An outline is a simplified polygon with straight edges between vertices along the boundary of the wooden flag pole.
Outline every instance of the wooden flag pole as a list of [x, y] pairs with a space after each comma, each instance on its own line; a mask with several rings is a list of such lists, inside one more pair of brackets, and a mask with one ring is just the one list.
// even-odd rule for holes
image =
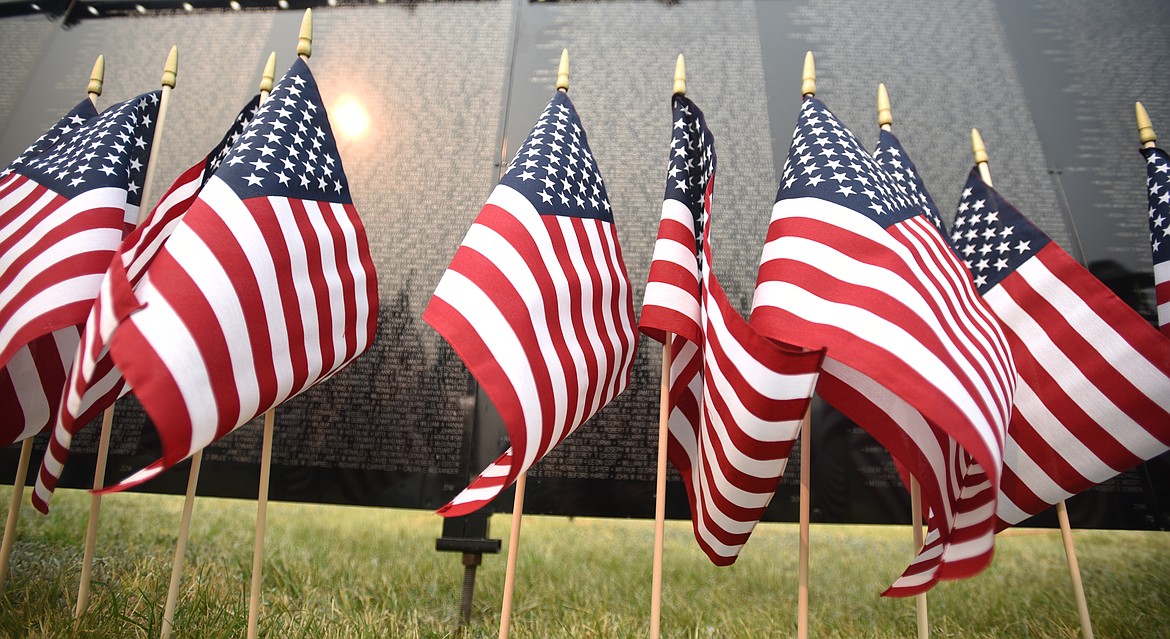
[[[102, 495], [95, 493], [103, 488], [115, 407], [111, 405], [103, 413], [94, 477], [90, 508], [77, 601], [75, 609], [75, 618], [80, 618], [87, 609]], [[177, 46], [171, 46], [160, 83], [162, 87], [157, 119], [143, 185], [142, 196], [136, 223], [141, 224], [149, 211], [148, 198], [152, 189], [152, 182], [158, 149], [161, 143], [166, 111], [169, 104], [170, 94], [176, 83], [177, 75]], [[101, 79], [98, 74], [104, 77], [104, 59], [99, 56], [90, 81], [91, 98], [101, 93]]]
[[193, 455], [180, 523], [180, 531], [177, 541], [160, 635], [161, 639], [168, 639], [172, 634], [174, 616], [184, 562], [185, 551], [202, 458], [202, 449]]
[[[660, 633], [665, 515], [668, 431], [670, 407], [671, 345], [673, 334], [667, 332], [664, 336], [661, 376], [659, 425], [657, 455], [655, 517], [652, 580], [650, 638], [659, 639]], [[673, 95], [686, 95], [686, 78], [684, 55], [679, 54], [676, 61], [673, 88]]]
[[[797, 635], [798, 639], [808, 639], [809, 559], [810, 495], [811, 474], [810, 465], [810, 427], [811, 405], [806, 411], [801, 427], [801, 434], [799, 512], [798, 583], [798, 624]], [[804, 61], [801, 92], [803, 98], [813, 97], [816, 93], [815, 61], [812, 52], [807, 51]]]
[[12, 496], [6, 522], [2, 544], [0, 544], [0, 588], [3, 588], [7, 575], [10, 556], [14, 541], [25, 484], [25, 480], [32, 451], [32, 437], [25, 439], [22, 445], [15, 478], [14, 479]]
[[[249, 603], [249, 612], [247, 628], [247, 639], [255, 639], [258, 635], [258, 620], [261, 596], [262, 572], [266, 531], [266, 521], [275, 415], [275, 407], [265, 412], [262, 445], [262, 453], [257, 502], [257, 512]], [[259, 104], [263, 105], [272, 90], [275, 76], [276, 54], [272, 51], [267, 61], [262, 75]], [[309, 20], [310, 10], [306, 10], [305, 22]], [[305, 28], [303, 22], [302, 35]]]
[[[1075, 600], [1081, 625], [1081, 632], [1083, 639], [1094, 639], [1088, 607], [1078, 563], [1065, 501], [1062, 500], [1056, 504], [1058, 519], [1068, 567], [1073, 587]], [[981, 178], [988, 186], [993, 186], [988, 166], [989, 157], [982, 139], [977, 129], [971, 129], [972, 149]], [[1139, 131], [1141, 126], [1139, 113]]]
[[[34, 438], [28, 437], [22, 443], [16, 474], [13, 483], [13, 492], [7, 517], [2, 542], [0, 542], [0, 588], [3, 588], [6, 581], [11, 551], [14, 541], [21, 503], [23, 499], [28, 467], [30, 462]], [[92, 69], [87, 91], [88, 97], [96, 109], [96, 98], [101, 95], [104, 79], [104, 55], [99, 55]]]
[[[921, 488], [916, 478], [911, 475], [910, 480], [912, 531], [915, 557], [921, 551], [923, 544]], [[892, 109], [887, 89], [884, 83], [879, 83], [878, 92], [878, 121], [880, 129], [892, 133]], [[918, 639], [928, 639], [930, 634], [926, 592], [915, 596]]]
[[652, 580], [651, 618], [650, 633], [651, 639], [659, 639], [660, 633], [662, 576], [664, 537], [667, 452], [670, 398], [671, 343], [673, 335], [666, 332], [663, 348], [661, 377], [659, 430], [658, 434], [655, 519]]
[[[501, 616], [499, 639], [507, 639], [509, 634], [516, 567], [526, 481], [526, 473], [521, 473], [515, 484], [515, 493], [504, 587], [502, 599]], [[556, 86], [557, 91], [567, 92], [569, 88], [569, 66], [567, 49], [563, 49], [558, 67]]]

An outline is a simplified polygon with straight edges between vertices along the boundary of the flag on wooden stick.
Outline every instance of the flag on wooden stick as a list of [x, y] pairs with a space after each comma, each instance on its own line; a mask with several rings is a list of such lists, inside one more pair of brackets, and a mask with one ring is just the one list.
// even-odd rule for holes
[[997, 511], [999, 529], [1015, 524], [1167, 450], [1170, 445], [1170, 342], [1034, 225], [972, 170], [958, 206], [951, 239], [974, 277], [975, 285], [1003, 324], [1018, 370], [1015, 406], [1004, 447], [1004, 466]]
[[817, 392], [830, 403], [869, 432], [922, 484], [924, 498], [941, 538], [936, 548], [927, 547], [886, 595], [905, 596], [925, 591], [940, 579], [971, 577], [990, 563], [994, 541], [994, 500], [998, 489], [1003, 437], [1010, 416], [1015, 372], [1005, 336], [948, 245], [914, 200], [900, 192], [896, 183], [817, 98], [804, 101], [774, 209], [761, 264], [751, 323], [772, 339], [811, 349], [828, 348]]
[[206, 182], [216, 171], [255, 114], [259, 97], [255, 97], [240, 112], [231, 128], [218, 145], [202, 160], [183, 172], [163, 196], [153, 211], [126, 239], [115, 254], [81, 335], [81, 346], [74, 357], [52, 437], [38, 473], [32, 499], [33, 506], [46, 514], [50, 500], [68, 456], [73, 436], [94, 417], [130, 390], [108, 347], [110, 336], [119, 323], [112, 310], [115, 306], [112, 285], [116, 279], [124, 279], [131, 289], [137, 287], [152, 262], [174, 229], [194, 202]]
[[680, 473], [687, 489], [696, 541], [715, 565], [733, 564], [770, 501], [781, 478], [811, 396], [824, 352], [785, 349], [757, 333], [730, 303], [712, 269], [711, 203], [716, 165], [715, 143], [701, 110], [687, 97], [677, 93], [673, 99], [674, 122], [665, 199], [639, 326], [644, 333], [661, 342], [671, 333], [671, 353], [668, 456]]
[[1147, 190], [1149, 206], [1149, 215], [1150, 239], [1152, 251], [1158, 326], [1165, 335], [1170, 336], [1170, 162], [1165, 151], [1156, 147], [1140, 149], [1147, 162]]
[[108, 343], [112, 358], [159, 431], [163, 458], [106, 491], [117, 491], [146, 481], [270, 408], [333, 375], [367, 349], [374, 336], [378, 301], [375, 274], [364, 229], [354, 207], [324, 107], [308, 66], [299, 58], [289, 69], [153, 258], [136, 287], [131, 287], [128, 271], [110, 269], [111, 313], [116, 323]]
[[555, 94], [472, 225], [437, 288], [422, 317], [452, 345], [498, 409], [510, 436], [511, 448], [487, 468], [465, 490], [437, 512], [448, 517], [465, 515], [487, 504], [544, 455], [624, 390], [628, 383], [637, 339], [631, 292], [606, 191], [576, 111], [565, 92]]
[[93, 305], [104, 272], [124, 236], [135, 223], [160, 99], [156, 90], [115, 105], [98, 115], [89, 99], [80, 103], [0, 174], [0, 415], [0, 446], [38, 434], [54, 422], [70, 365], [78, 346], [80, 327]]

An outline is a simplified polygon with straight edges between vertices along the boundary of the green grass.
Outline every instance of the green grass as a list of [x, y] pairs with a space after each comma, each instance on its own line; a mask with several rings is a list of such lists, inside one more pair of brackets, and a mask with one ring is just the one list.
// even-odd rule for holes
[[[462, 572], [459, 555], [433, 551], [441, 521], [428, 512], [272, 503], [269, 512], [260, 636], [281, 638], [454, 637]], [[90, 609], [75, 630], [73, 618], [89, 495], [78, 491], [60, 491], [47, 518], [23, 506], [8, 581], [0, 598], [0, 637], [158, 637], [182, 498], [125, 493], [104, 499]], [[524, 520], [511, 637], [644, 638], [648, 633], [653, 523], [642, 521], [528, 517]], [[796, 627], [796, 527], [787, 523], [759, 526], [738, 563], [730, 568], [713, 568], [695, 546], [688, 522], [667, 522], [662, 636], [685, 638], [794, 636]], [[1079, 628], [1060, 539], [1055, 531], [1019, 530], [1000, 537], [994, 566], [975, 579], [939, 585], [928, 595], [933, 638], [1079, 637]], [[913, 637], [916, 629], [913, 600], [882, 599], [877, 595], [906, 565], [910, 545], [907, 527], [816, 525], [811, 532], [810, 635], [847, 638]], [[245, 635], [255, 507], [252, 502], [200, 498], [196, 503], [174, 637], [241, 637]], [[1170, 533], [1076, 531], [1075, 538], [1097, 637], [1164, 637], [1170, 621]], [[505, 557], [487, 555], [478, 576], [471, 638], [497, 636]], [[508, 516], [495, 517], [495, 535], [507, 537]], [[0, 489], [0, 503], [7, 504], [12, 489]]]

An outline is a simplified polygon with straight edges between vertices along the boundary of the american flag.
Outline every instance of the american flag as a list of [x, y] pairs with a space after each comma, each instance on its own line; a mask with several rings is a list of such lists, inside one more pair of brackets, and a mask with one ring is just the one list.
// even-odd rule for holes
[[1150, 237], [1153, 260], [1158, 325], [1163, 333], [1170, 337], [1170, 162], [1165, 151], [1159, 148], [1143, 148], [1142, 153], [1147, 163]]
[[1170, 342], [1051, 240], [972, 170], [960, 200], [950, 239], [970, 269], [978, 289], [1003, 324], [1018, 370], [1015, 407], [1004, 448], [1004, 465], [997, 511], [1000, 529], [1015, 524], [1167, 450], [1170, 439]]
[[115, 491], [144, 482], [260, 414], [336, 373], [369, 347], [375, 333], [378, 299], [376, 281], [365, 232], [353, 204], [323, 104], [308, 66], [300, 59], [293, 63], [169, 236], [134, 288], [120, 269], [110, 270], [111, 312], [118, 324], [108, 344], [112, 358], [159, 431], [163, 458], [108, 490]]
[[774, 207], [753, 304], [752, 324], [771, 338], [808, 349], [828, 349], [817, 392], [840, 411], [871, 433], [919, 481], [940, 541], [926, 548], [887, 594], [903, 596], [925, 591], [940, 579], [969, 577], [989, 565], [994, 543], [994, 498], [998, 487], [1003, 437], [1011, 411], [1015, 372], [1004, 334], [948, 245], [912, 198], [900, 192], [894, 177], [885, 172], [820, 100], [811, 97], [804, 102]]
[[894, 187], [900, 196], [908, 198], [936, 228], [942, 236], [946, 237], [945, 225], [938, 209], [930, 196], [916, 167], [896, 136], [890, 131], [880, 130], [879, 139], [873, 155], [879, 166], [894, 178]]
[[102, 274], [125, 234], [136, 220], [160, 93], [151, 92], [113, 106], [98, 116], [90, 100], [81, 102], [0, 174], [0, 414], [0, 446], [36, 435], [54, 422], [71, 361], [77, 351], [80, 329], [96, 297]]
[[637, 339], [631, 292], [605, 187], [573, 104], [564, 92], [556, 92], [475, 220], [436, 289], [422, 318], [451, 344], [495, 405], [510, 436], [511, 448], [482, 472], [468, 487], [437, 512], [445, 517], [463, 516], [487, 504], [555, 446], [624, 390], [628, 383]]
[[710, 203], [716, 165], [714, 140], [701, 111], [684, 95], [673, 96], [673, 130], [665, 198], [639, 326], [640, 330], [660, 342], [672, 333], [668, 456], [681, 475], [687, 490], [696, 541], [715, 565], [733, 564], [776, 491], [809, 403], [823, 353], [786, 350], [757, 333], [729, 302], [712, 270]]
[[47, 514], [50, 500], [68, 456], [73, 436], [95, 416], [110, 406], [129, 389], [108, 348], [109, 337], [118, 324], [111, 285], [115, 281], [123, 281], [134, 289], [170, 234], [194, 202], [205, 182], [214, 173], [254, 115], [260, 96], [255, 96], [241, 112], [223, 139], [206, 157], [181, 174], [141, 225], [125, 239], [115, 254], [81, 335], [81, 348], [76, 349], [50, 441], [37, 476], [31, 503], [40, 511]]

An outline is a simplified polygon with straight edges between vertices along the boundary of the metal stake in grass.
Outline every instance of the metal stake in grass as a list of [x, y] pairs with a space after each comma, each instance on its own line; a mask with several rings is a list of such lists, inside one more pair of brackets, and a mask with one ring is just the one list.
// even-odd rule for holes
[[[1082, 639], [1093, 639], [1093, 634], [1086, 597], [1077, 559], [1065, 502], [1061, 500], [1056, 505], [1059, 524], [1080, 622]], [[981, 178], [989, 187], [993, 186], [988, 166], [989, 157], [982, 138], [977, 129], [971, 129], [972, 149]], [[1142, 127], [1141, 110], [1139, 114], [1139, 133]], [[1149, 131], [1152, 135], [1152, 126]]]
[[[911, 475], [910, 483], [911, 509], [914, 557], [920, 552], [923, 546], [921, 489], [918, 480]], [[884, 131], [892, 132], [892, 110], [887, 89], [884, 83], [879, 83], [878, 94], [878, 118], [879, 128]], [[918, 639], [928, 639], [930, 635], [926, 592], [915, 595]]]

